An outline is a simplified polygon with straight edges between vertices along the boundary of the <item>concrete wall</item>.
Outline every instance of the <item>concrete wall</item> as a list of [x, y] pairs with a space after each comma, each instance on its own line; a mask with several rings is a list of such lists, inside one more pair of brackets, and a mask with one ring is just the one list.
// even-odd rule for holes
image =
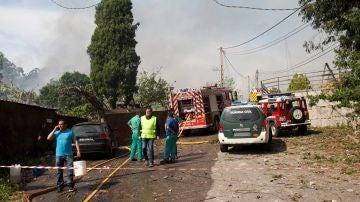
[[309, 106], [309, 102], [308, 95], [312, 95], [312, 96], [321, 94], [320, 93], [320, 91], [311, 91], [307, 92], [296, 92], [295, 95], [298, 96], [302, 96], [306, 98], [308, 106], [310, 121], [311, 119], [311, 126], [316, 127], [327, 127], [346, 126], [350, 124], [350, 120], [345, 115], [353, 111], [352, 110], [348, 108], [344, 108], [338, 109], [334, 107], [336, 103], [327, 101], [320, 100], [317, 104], [316, 106], [312, 106], [312, 107]]

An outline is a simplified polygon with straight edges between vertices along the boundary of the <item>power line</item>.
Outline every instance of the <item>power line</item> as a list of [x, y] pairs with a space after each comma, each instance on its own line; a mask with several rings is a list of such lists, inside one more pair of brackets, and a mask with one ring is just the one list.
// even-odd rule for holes
[[235, 45], [223, 48], [224, 49], [229, 49], [237, 47], [239, 47], [252, 41], [263, 35], [277, 26], [283, 22], [298, 11], [298, 10], [302, 7], [298, 8], [290, 14], [280, 21], [278, 22], [274, 25], [265, 31], [258, 35], [244, 42], [237, 45]]
[[275, 11], [283, 11], [296, 10], [299, 8], [274, 8], [276, 9], [272, 8], [260, 8], [244, 6], [236, 6], [228, 5], [218, 2], [220, 1], [214, 0], [213, 0], [215, 3], [221, 6], [229, 8], [236, 8], [245, 9], [258, 10]]
[[61, 4], [54, 0], [49, 0], [58, 6], [65, 9], [71, 9], [75, 10], [86, 9], [94, 7], [98, 5], [99, 3], [100, 5], [100, 2], [98, 3], [93, 4], [88, 6], [82, 7], [69, 7]]
[[234, 71], [239, 75], [244, 78], [248, 78], [246, 77], [239, 72], [237, 71], [228, 58], [225, 54], [223, 54], [225, 58], [228, 62]]
[[[335, 43], [328, 47], [324, 50], [298, 63], [297, 64], [290, 67], [275, 71], [264, 71], [267, 73], [272, 73], [274, 74], [287, 72], [301, 67], [323, 56], [327, 54], [339, 46], [339, 44], [337, 43]], [[334, 45], [338, 45], [337, 46], [333, 47]], [[327, 50], [326, 52], [323, 51]], [[328, 50], [329, 48], [331, 50]], [[331, 48], [332, 47], [334, 48]]]
[[[289, 32], [286, 34], [274, 40], [263, 45], [259, 46], [255, 48], [250, 49], [239, 52], [230, 52], [230, 54], [237, 55], [246, 55], [254, 53], [259, 52], [266, 49], [271, 47], [281, 42], [282, 41], [287, 39], [293, 36], [306, 28], [310, 26], [310, 24], [302, 24]], [[304, 26], [305, 25], [307, 26]]]

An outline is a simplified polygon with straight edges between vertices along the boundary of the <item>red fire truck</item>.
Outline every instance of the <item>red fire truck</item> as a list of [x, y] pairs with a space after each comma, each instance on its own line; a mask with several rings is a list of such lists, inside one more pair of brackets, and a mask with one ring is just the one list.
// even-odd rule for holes
[[172, 92], [169, 97], [169, 103], [168, 101], [169, 108], [173, 108], [175, 113], [179, 117], [183, 120], [181, 127], [184, 127], [184, 134], [192, 129], [208, 128], [212, 127], [212, 129], [217, 131], [222, 110], [227, 106], [231, 105], [232, 98], [231, 91], [226, 88], [222, 88], [215, 86], [206, 86], [200, 89], [184, 89], [177, 92]]

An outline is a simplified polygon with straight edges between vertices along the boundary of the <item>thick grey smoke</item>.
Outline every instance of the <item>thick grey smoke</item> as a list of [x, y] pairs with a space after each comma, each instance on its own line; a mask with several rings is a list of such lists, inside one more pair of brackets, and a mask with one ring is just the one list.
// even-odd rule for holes
[[[79, 12], [69, 11], [64, 12], [53, 20], [45, 20], [40, 23], [46, 23], [46, 34], [42, 33], [43, 38], [38, 41], [35, 46], [27, 46], [27, 53], [18, 55], [19, 60], [24, 60], [24, 58], [31, 59], [39, 66], [31, 67], [23, 67], [26, 69], [32, 69], [28, 72], [22, 72], [25, 74], [18, 75], [14, 85], [27, 90], [33, 90], [37, 91], [51, 80], [56, 80], [64, 73], [78, 71], [87, 74], [90, 72], [90, 65], [89, 58], [86, 51], [91, 39], [91, 36], [95, 27], [94, 20], [94, 9]], [[16, 67], [17, 66], [16, 61], [12, 61]]]
[[[150, 1], [138, 0], [133, 0], [133, 13], [135, 22], [140, 22], [140, 26], [136, 33], [136, 39], [138, 43], [136, 50], [141, 59], [139, 71], [145, 70], [150, 72], [155, 71], [162, 67], [160, 76], [178, 88], [197, 88], [208, 83], [216, 83], [219, 79], [219, 71], [213, 71], [219, 67], [220, 59], [218, 50], [220, 46], [226, 47], [243, 42], [264, 31], [289, 14], [289, 12], [270, 12], [225, 8], [220, 6], [209, 0], [168, 0], [164, 1], [154, 0]], [[34, 82], [33, 87], [29, 81], [30, 88], [39, 88], [44, 85], [51, 79], [56, 79], [63, 73], [67, 71], [79, 71], [83, 73], [90, 73], [89, 60], [86, 50], [95, 27], [94, 22], [95, 9], [77, 10], [65, 10], [54, 5], [54, 10], [46, 10], [50, 16], [55, 14], [57, 18], [35, 20], [36, 26], [44, 21], [47, 23], [47, 30], [37, 34], [44, 37], [37, 42], [25, 48], [29, 53], [24, 57], [17, 55], [16, 59], [10, 58], [16, 65], [19, 60], [20, 66], [24, 66], [20, 61], [25, 59], [38, 66], [23, 68], [28, 69], [39, 68], [40, 79]], [[272, 75], [265, 72], [282, 69], [290, 66], [309, 57], [305, 52], [302, 45], [305, 40], [312, 40], [315, 32], [310, 28], [287, 40], [273, 47], [255, 54], [247, 55], [236, 55], [236, 52], [250, 49], [267, 43], [288, 32], [301, 24], [301, 17], [294, 15], [277, 27], [251, 43], [239, 48], [226, 50], [227, 55], [238, 72], [246, 76], [250, 75], [250, 84], [254, 85], [254, 76], [257, 68], [260, 72], [260, 79], [277, 75]], [[297, 6], [297, 1], [275, 0], [270, 1], [254, 0], [252, 1], [225, 1], [229, 4], [270, 8], [289, 8]], [[240, 90], [246, 92], [248, 81], [237, 74], [229, 64], [225, 62], [225, 75], [234, 78]], [[324, 61], [330, 62], [325, 57], [296, 70], [303, 71], [309, 69], [322, 68]], [[5, 37], [14, 33], [20, 33], [25, 25], [16, 23], [20, 28], [12, 30]], [[83, 1], [62, 0], [64, 4], [75, 6], [75, 2], [83, 5]], [[8, 22], [5, 26], [10, 27], [14, 25]], [[7, 15], [10, 15], [19, 9], [15, 9]], [[2, 35], [2, 30], [0, 30], [0, 42]], [[34, 34], [34, 32], [30, 32], [25, 35]], [[0, 11], [6, 12], [6, 8]], [[20, 45], [21, 41], [14, 45]]]
[[58, 79], [63, 73], [77, 71], [87, 74], [89, 74], [90, 66], [89, 58], [86, 52], [88, 44], [89, 45], [92, 33], [95, 26], [93, 22], [94, 11], [83, 11], [87, 13], [81, 15], [77, 12], [71, 12], [69, 11], [60, 16], [57, 21], [48, 25], [49, 29], [48, 28], [49, 33], [48, 38], [43, 41], [39, 41], [44, 49], [38, 52], [42, 54], [37, 56], [43, 59], [41, 63], [40, 62], [39, 80], [35, 82], [33, 88], [38, 89], [50, 81], [50, 79]]

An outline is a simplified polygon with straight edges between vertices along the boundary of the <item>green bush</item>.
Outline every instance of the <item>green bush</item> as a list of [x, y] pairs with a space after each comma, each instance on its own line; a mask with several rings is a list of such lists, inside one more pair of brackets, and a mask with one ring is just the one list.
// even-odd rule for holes
[[13, 191], [13, 186], [11, 184], [8, 180], [8, 176], [1, 176], [0, 179], [0, 201], [4, 201], [8, 200], [14, 190]]

